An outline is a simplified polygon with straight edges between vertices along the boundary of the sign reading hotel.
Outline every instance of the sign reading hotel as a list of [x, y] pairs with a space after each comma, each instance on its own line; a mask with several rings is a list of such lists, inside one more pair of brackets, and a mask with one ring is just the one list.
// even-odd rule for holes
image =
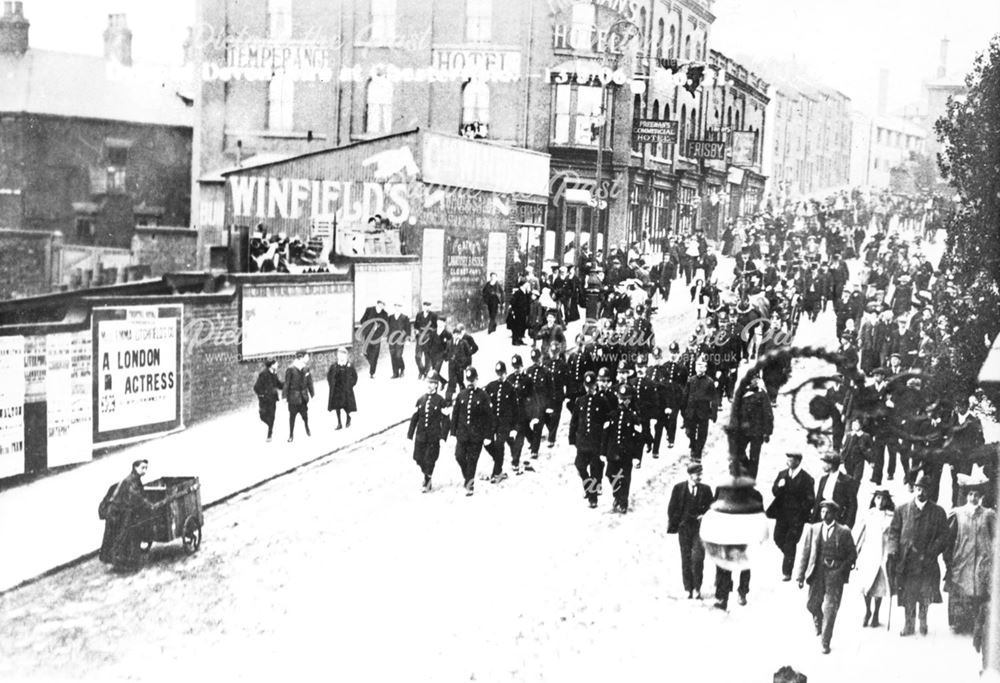
[[178, 305], [94, 309], [93, 317], [93, 439], [95, 443], [126, 440], [172, 430], [181, 427], [181, 343], [182, 307]]
[[514, 49], [467, 45], [434, 45], [432, 55], [433, 70], [440, 75], [451, 75], [453, 79], [476, 78], [487, 81], [517, 81], [521, 75], [521, 52]]
[[726, 149], [725, 143], [720, 141], [688, 140], [685, 147], [685, 157], [694, 159], [724, 160]]
[[634, 122], [633, 129], [633, 135], [637, 144], [650, 143], [668, 143], [672, 144], [677, 142], [678, 132], [678, 123], [674, 121], [650, 119], [639, 119]]

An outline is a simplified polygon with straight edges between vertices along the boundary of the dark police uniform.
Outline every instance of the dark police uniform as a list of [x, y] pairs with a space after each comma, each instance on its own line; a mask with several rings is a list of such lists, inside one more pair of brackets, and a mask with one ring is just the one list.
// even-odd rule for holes
[[548, 434], [547, 442], [550, 449], [555, 445], [557, 431], [567, 393], [567, 388], [569, 381], [569, 366], [561, 357], [556, 356], [549, 359], [546, 363], [546, 368], [549, 372], [551, 389], [549, 407], [551, 411], [546, 414], [545, 422]]
[[619, 408], [610, 413], [607, 426], [603, 431], [603, 435], [601, 451], [607, 459], [607, 467], [606, 474], [611, 485], [614, 499], [613, 511], [623, 513], [627, 512], [632, 471], [632, 460], [640, 458], [645, 440], [645, 432], [640, 415], [630, 406], [625, 405], [624, 397], [631, 397], [632, 393], [625, 384], [618, 387]]
[[[457, 396], [451, 419], [451, 430], [456, 438], [456, 447], [455, 456], [461, 470], [467, 495], [472, 495], [475, 476], [479, 458], [485, 439], [492, 439], [494, 432], [492, 407], [487, 392], [480, 388], [473, 389], [468, 387], [461, 390]], [[466, 381], [477, 379], [477, 374], [474, 368], [468, 368], [465, 374]]]
[[[416, 409], [410, 421], [407, 437], [414, 441], [414, 458], [424, 475], [424, 491], [430, 491], [431, 478], [440, 450], [440, 442], [447, 438], [448, 422], [443, 412], [445, 400], [438, 392], [421, 396], [416, 403]], [[438, 377], [438, 387], [440, 382]]]
[[687, 383], [688, 375], [685, 365], [682, 360], [666, 360], [662, 365], [656, 366], [650, 377], [661, 385], [661, 411], [657, 418], [653, 438], [652, 451], [655, 458], [658, 454], [664, 430], [665, 428], [667, 433], [668, 447], [672, 448], [675, 440], [678, 418], [683, 406], [685, 388]]
[[[526, 374], [516, 371], [521, 368], [520, 357], [516, 356], [517, 362], [511, 361], [515, 372], [507, 376], [506, 382], [513, 392], [516, 407], [514, 428], [516, 435], [511, 446], [512, 465], [518, 475], [522, 473], [520, 457], [526, 439], [530, 433], [531, 407], [530, 405], [533, 391], [533, 384], [531, 380]], [[534, 471], [530, 463], [524, 463], [524, 470]]]
[[530, 379], [532, 388], [527, 406], [530, 439], [529, 444], [530, 458], [538, 458], [543, 430], [547, 422], [548, 412], [552, 405], [553, 399], [552, 379], [549, 371], [542, 363], [541, 354], [538, 349], [532, 349], [531, 356], [534, 363], [526, 370], [525, 375]]
[[[569, 438], [570, 444], [576, 446], [577, 452], [575, 465], [583, 483], [585, 495], [592, 508], [597, 507], [598, 485], [602, 478], [604, 466], [600, 456], [604, 426], [610, 414], [605, 398], [595, 392], [587, 394], [578, 398], [571, 418]], [[585, 376], [585, 386], [593, 386], [596, 382], [596, 377], [591, 372]]]
[[[496, 483], [507, 476], [502, 473], [503, 465], [505, 444], [511, 449], [512, 458], [516, 443], [515, 437], [510, 434], [516, 430], [517, 412], [518, 408], [514, 389], [501, 377], [487, 385], [485, 389], [491, 405], [493, 435], [489, 438], [492, 442], [485, 447], [494, 462], [491, 478], [492, 483]], [[506, 368], [503, 363], [498, 363], [496, 369], [499, 374], [506, 374]]]

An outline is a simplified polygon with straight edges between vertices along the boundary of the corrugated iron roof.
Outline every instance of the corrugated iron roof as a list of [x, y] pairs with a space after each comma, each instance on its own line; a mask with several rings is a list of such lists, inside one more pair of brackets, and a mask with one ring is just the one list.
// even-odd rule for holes
[[195, 110], [185, 105], [177, 92], [190, 88], [190, 83], [158, 78], [167, 72], [166, 68], [141, 66], [130, 67], [112, 66], [105, 58], [31, 48], [23, 55], [0, 55], [0, 112], [18, 112], [174, 126], [193, 127]]

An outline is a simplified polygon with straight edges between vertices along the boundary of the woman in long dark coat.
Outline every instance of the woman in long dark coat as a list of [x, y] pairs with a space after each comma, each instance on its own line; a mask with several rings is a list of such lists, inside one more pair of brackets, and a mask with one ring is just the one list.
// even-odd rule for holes
[[102, 562], [112, 564], [116, 571], [130, 571], [138, 568], [141, 560], [140, 544], [142, 540], [139, 525], [158, 505], [151, 502], [145, 496], [141, 479], [147, 471], [149, 461], [143, 459], [133, 462], [131, 472], [113, 491], [105, 520], [106, 524], [99, 558]]
[[337, 362], [330, 366], [327, 376], [329, 393], [328, 406], [328, 411], [335, 411], [338, 423], [336, 429], [342, 429], [341, 411], [346, 412], [346, 426], [351, 427], [351, 413], [358, 411], [354, 391], [358, 379], [356, 371], [350, 363], [349, 354], [346, 349], [340, 349], [337, 354], [338, 358]]

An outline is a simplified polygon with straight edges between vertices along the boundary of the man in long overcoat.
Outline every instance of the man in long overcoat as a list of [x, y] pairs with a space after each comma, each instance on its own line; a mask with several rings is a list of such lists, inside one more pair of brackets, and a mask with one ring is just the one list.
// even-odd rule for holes
[[530, 284], [526, 280], [514, 291], [510, 299], [506, 322], [512, 336], [512, 344], [516, 346], [524, 344], [523, 337], [528, 328], [531, 309]]
[[775, 521], [773, 540], [783, 554], [782, 571], [784, 581], [790, 581], [795, 561], [796, 548], [803, 531], [805, 524], [809, 521], [814, 503], [814, 479], [801, 468], [802, 453], [786, 453], [787, 468], [779, 473], [772, 487], [773, 500], [767, 510], [767, 516]]
[[258, 399], [259, 414], [261, 421], [265, 423], [268, 428], [266, 440], [270, 443], [272, 436], [276, 410], [276, 404], [279, 399], [280, 391], [283, 387], [282, 381], [278, 377], [275, 369], [276, 361], [272, 357], [264, 361], [264, 368], [256, 379], [253, 390]]
[[300, 351], [295, 354], [295, 359], [286, 372], [284, 386], [285, 398], [288, 404], [289, 422], [289, 442], [293, 441], [296, 416], [301, 414], [303, 423], [307, 436], [311, 436], [308, 420], [308, 402], [315, 394], [313, 379], [308, 365], [309, 357], [305, 351]]
[[919, 628], [922, 635], [927, 635], [927, 612], [930, 604], [941, 602], [940, 584], [941, 580], [938, 558], [946, 549], [948, 540], [948, 526], [947, 515], [941, 507], [929, 499], [929, 480], [922, 475], [914, 482], [915, 498], [897, 508], [889, 529], [888, 563], [899, 595], [899, 602], [905, 611], [905, 626], [900, 636], [914, 635], [915, 618], [919, 615]]
[[713, 494], [710, 487], [700, 482], [703, 470], [701, 463], [694, 462], [688, 466], [688, 481], [680, 482], [673, 487], [668, 505], [668, 534], [677, 533], [680, 547], [683, 584], [689, 598], [701, 599], [705, 550], [700, 538], [700, 526], [702, 517], [709, 509], [713, 501]]

